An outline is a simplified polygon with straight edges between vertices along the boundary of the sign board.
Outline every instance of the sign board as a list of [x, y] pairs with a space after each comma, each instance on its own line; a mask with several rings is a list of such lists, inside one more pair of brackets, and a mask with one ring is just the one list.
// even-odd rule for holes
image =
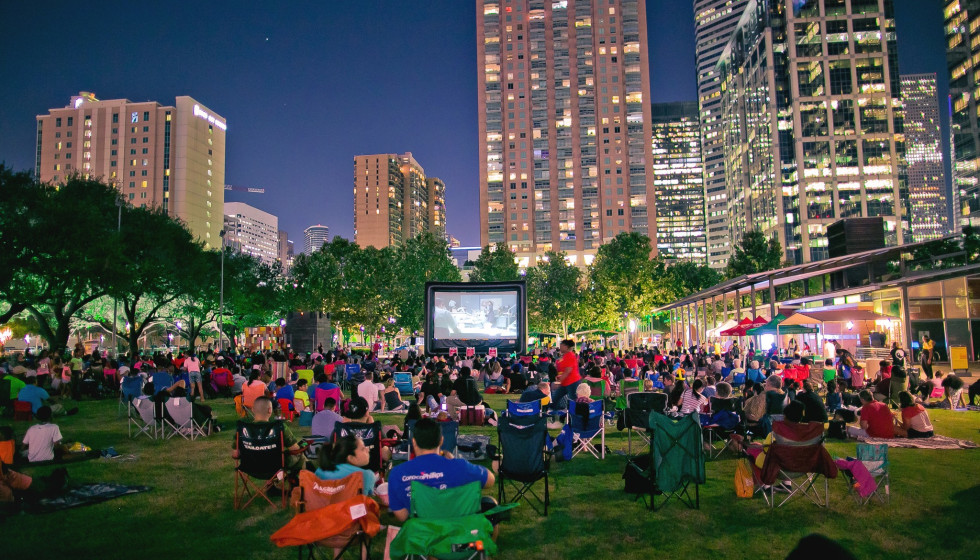
[[497, 355], [497, 348], [495, 347], [490, 347], [488, 350], [488, 354], [487, 352], [488, 357], [496, 357]]
[[950, 353], [951, 369], [957, 372], [966, 372], [968, 369], [968, 353], [966, 347], [958, 346], [951, 346], [949, 349]]
[[467, 347], [465, 353], [466, 357], [469, 358], [474, 357], [475, 353], [475, 347]]
[[458, 348], [456, 347], [450, 347], [449, 350], [449, 355], [452, 356], [457, 355], [458, 353]]

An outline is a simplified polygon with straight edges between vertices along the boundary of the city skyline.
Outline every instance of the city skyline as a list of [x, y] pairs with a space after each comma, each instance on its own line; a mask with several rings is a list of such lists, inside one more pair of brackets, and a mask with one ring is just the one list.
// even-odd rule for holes
[[[21, 4], [5, 6], [2, 21], [12, 24], [0, 38], [1, 63], [9, 85], [0, 92], [0, 159], [16, 170], [34, 170], [34, 115], [63, 104], [65, 98], [82, 90], [95, 92], [100, 98], [167, 99], [188, 94], [228, 119], [227, 183], [266, 187], [265, 196], [225, 192], [227, 200], [245, 202], [281, 217], [291, 240], [301, 240], [304, 227], [320, 222], [330, 226], [333, 234], [353, 239], [353, 216], [335, 209], [351, 207], [349, 159], [357, 153], [413, 152], [447, 183], [448, 232], [468, 246], [479, 243], [479, 177], [475, 8], [473, 2], [434, 2], [404, 10], [382, 9], [396, 4], [378, 1], [359, 3], [341, 11], [315, 6], [303, 14], [270, 21], [265, 10], [248, 10], [231, 3], [194, 4], [194, 19], [178, 15], [186, 10], [139, 5], [115, 11], [110, 4], [95, 10], [88, 32], [105, 38], [71, 61], [63, 56], [66, 44], [57, 30], [72, 23], [68, 11]], [[648, 2], [651, 102], [692, 101], [696, 99], [692, 1]], [[896, 3], [902, 73], [937, 72], [941, 100], [947, 89], [941, 7], [901, 0]], [[408, 63], [414, 66], [393, 95], [376, 76], [394, 71]], [[160, 56], [188, 61], [163, 71], [146, 61]], [[132, 35], [152, 37], [151, 41], [132, 43]], [[226, 18], [234, 6], [235, 19]], [[123, 26], [133, 33], [118, 34]]]

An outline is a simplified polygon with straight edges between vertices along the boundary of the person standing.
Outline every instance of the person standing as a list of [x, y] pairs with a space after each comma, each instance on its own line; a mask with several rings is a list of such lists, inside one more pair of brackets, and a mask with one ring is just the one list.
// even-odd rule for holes
[[577, 388], [582, 379], [580, 373], [578, 363], [578, 357], [575, 352], [575, 342], [570, 339], [562, 340], [559, 346], [562, 355], [556, 363], [558, 387], [552, 394], [552, 410], [558, 410], [564, 396], [570, 400], [575, 398]]
[[201, 370], [201, 363], [199, 358], [193, 350], [184, 360], [183, 364], [189, 374], [190, 388], [190, 395], [192, 399], [196, 391], [199, 394], [201, 402], [205, 402], [205, 394], [203, 388], [203, 380]]
[[923, 336], [922, 350], [920, 356], [920, 363], [926, 379], [933, 379], [933, 365], [935, 349], [935, 344], [928, 334]]

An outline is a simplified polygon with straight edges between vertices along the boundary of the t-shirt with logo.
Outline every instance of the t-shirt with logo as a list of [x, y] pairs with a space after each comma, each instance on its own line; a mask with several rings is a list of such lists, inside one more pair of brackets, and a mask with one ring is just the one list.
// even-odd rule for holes
[[484, 486], [488, 479], [488, 472], [485, 468], [462, 459], [447, 459], [436, 453], [432, 453], [419, 456], [392, 469], [388, 478], [389, 486], [389, 507], [390, 511], [408, 510], [410, 506], [410, 497], [411, 482], [416, 481], [431, 487], [441, 489], [458, 487], [474, 481]]

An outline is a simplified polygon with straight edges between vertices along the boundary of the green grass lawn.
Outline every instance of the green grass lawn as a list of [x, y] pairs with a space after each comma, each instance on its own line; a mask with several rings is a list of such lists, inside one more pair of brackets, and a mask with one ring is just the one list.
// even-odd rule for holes
[[[980, 451], [890, 449], [892, 503], [857, 507], [848, 495], [843, 477], [831, 481], [831, 504], [826, 510], [800, 500], [770, 512], [761, 498], [737, 499], [734, 490], [735, 461], [730, 458], [707, 462], [707, 484], [701, 488], [701, 510], [690, 510], [676, 502], [653, 514], [622, 491], [625, 459], [614, 451], [626, 449], [626, 433], [608, 429], [606, 443], [614, 452], [603, 461], [581, 455], [570, 462], [553, 465], [554, 481], [550, 516], [542, 519], [530, 507], [518, 507], [500, 532], [498, 557], [507, 559], [604, 558], [783, 558], [802, 536], [817, 531], [837, 540], [861, 558], [978, 558], [980, 541], [974, 525], [980, 502]], [[66, 440], [77, 440], [96, 448], [112, 446], [122, 454], [135, 454], [137, 461], [117, 462], [98, 459], [68, 466], [71, 482], [113, 482], [154, 487], [151, 492], [119, 498], [105, 503], [43, 515], [18, 515], [0, 522], [4, 558], [130, 557], [147, 558], [183, 557], [292, 558], [296, 551], [277, 549], [268, 538], [293, 515], [256, 503], [243, 511], [232, 510], [233, 464], [230, 454], [233, 429], [191, 442], [178, 438], [167, 441], [129, 440], [126, 420], [117, 418], [115, 401], [82, 402], [79, 415], [57, 419]], [[939, 434], [977, 441], [980, 416], [975, 412], [929, 411]], [[225, 426], [234, 426], [234, 412], [230, 399], [212, 401]], [[854, 455], [855, 443], [828, 443], [831, 455]], [[380, 415], [382, 423], [402, 424], [402, 416]], [[465, 433], [496, 434], [492, 428], [462, 428]], [[46, 475], [52, 467], [25, 468], [32, 475]], [[502, 405], [504, 396], [487, 396], [497, 409]], [[384, 543], [374, 542], [373, 556], [380, 557]], [[27, 423], [13, 424], [20, 439]], [[309, 428], [293, 428], [298, 435], [309, 435]], [[385, 513], [382, 524], [393, 520]]]

